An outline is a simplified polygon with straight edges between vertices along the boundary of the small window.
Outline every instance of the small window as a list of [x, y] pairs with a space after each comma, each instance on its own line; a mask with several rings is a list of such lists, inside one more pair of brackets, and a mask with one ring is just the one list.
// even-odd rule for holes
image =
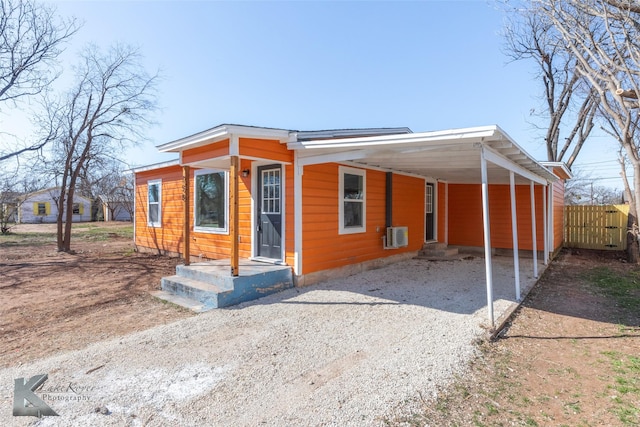
[[78, 215], [81, 213], [80, 204], [78, 203], [73, 203], [72, 212], [73, 214]]
[[152, 227], [161, 227], [161, 180], [154, 180], [152, 181], [148, 181], [148, 202], [147, 206], [148, 218], [148, 225]]
[[225, 233], [228, 231], [227, 223], [228, 213], [228, 174], [224, 171], [200, 170], [195, 172], [194, 176], [195, 180], [194, 189], [194, 230], [206, 232]]
[[340, 167], [339, 170], [340, 175], [339, 180], [339, 234], [361, 233], [366, 231], [366, 170], [344, 167]]
[[46, 203], [42, 202], [37, 204], [37, 215], [46, 215]]

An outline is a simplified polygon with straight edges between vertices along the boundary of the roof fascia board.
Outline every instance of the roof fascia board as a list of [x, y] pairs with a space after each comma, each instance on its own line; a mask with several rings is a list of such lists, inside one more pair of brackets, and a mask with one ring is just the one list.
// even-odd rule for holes
[[178, 165], [180, 165], [180, 161], [179, 159], [175, 159], [175, 160], [158, 163], [149, 165], [141, 166], [136, 168], [132, 168], [131, 171], [134, 173], [144, 172], [167, 167]]
[[282, 142], [286, 142], [289, 138], [290, 131], [286, 130], [232, 125], [223, 125], [183, 138], [157, 146], [159, 152], [178, 152], [188, 148], [192, 148], [211, 143], [234, 136], [239, 137], [251, 137], [277, 139]]
[[540, 162], [544, 167], [551, 168], [560, 168], [567, 177], [566, 179], [570, 179], [573, 178], [573, 174], [570, 170], [565, 162], [556, 162], [546, 161], [544, 162]]
[[495, 125], [482, 127], [461, 129], [456, 129], [441, 131], [406, 134], [400, 134], [355, 138], [345, 138], [329, 140], [298, 141], [287, 145], [290, 149], [329, 148], [346, 148], [360, 146], [390, 145], [396, 144], [422, 143], [436, 141], [467, 140], [477, 140], [481, 141], [485, 138], [491, 138], [495, 136], [498, 129]]
[[373, 153], [369, 150], [352, 150], [350, 151], [346, 151], [334, 153], [323, 154], [305, 157], [298, 157], [298, 164], [301, 166], [305, 166], [326, 163], [336, 163], [362, 159]]
[[532, 172], [504, 157], [486, 145], [484, 145], [480, 148], [483, 150], [485, 159], [490, 162], [498, 166], [518, 174], [518, 175], [542, 185], [547, 185], [548, 180]]

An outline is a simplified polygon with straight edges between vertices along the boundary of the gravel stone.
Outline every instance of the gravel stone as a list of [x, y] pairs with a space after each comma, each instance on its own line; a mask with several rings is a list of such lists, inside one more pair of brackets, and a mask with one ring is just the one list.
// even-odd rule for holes
[[[293, 426], [347, 426], [384, 425], [385, 417], [419, 411], [424, 402], [437, 396], [437, 389], [462, 374], [476, 351], [473, 342], [487, 331], [487, 314], [483, 258], [454, 261], [412, 260], [307, 287], [292, 289], [231, 308], [215, 310], [159, 327], [91, 345], [83, 350], [64, 353], [20, 366], [0, 370], [0, 425], [77, 426], [165, 425], [188, 426]], [[72, 383], [74, 392], [57, 393], [52, 401], [42, 397], [60, 416], [38, 418], [12, 416], [14, 379], [47, 373], [50, 378], [36, 394], [43, 397], [45, 389]], [[514, 306], [513, 260], [508, 257], [494, 257], [495, 317]], [[520, 274], [526, 290], [533, 285], [531, 260], [520, 259]]]

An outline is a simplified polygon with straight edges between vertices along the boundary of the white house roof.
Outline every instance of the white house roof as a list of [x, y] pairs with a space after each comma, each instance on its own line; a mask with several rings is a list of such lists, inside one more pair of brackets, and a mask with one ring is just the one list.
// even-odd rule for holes
[[288, 148], [298, 151], [298, 161], [301, 166], [329, 162], [344, 162], [371, 167], [375, 167], [433, 178], [453, 183], [477, 183], [481, 181], [481, 157], [483, 153], [487, 161], [488, 183], [505, 184], [509, 183], [509, 170], [514, 171], [518, 182], [534, 180], [539, 183], [553, 182], [559, 179], [541, 164], [534, 159], [497, 125], [430, 132], [396, 134], [366, 137], [289, 141]]
[[[481, 181], [481, 155], [487, 159], [488, 183], [509, 184], [509, 171], [515, 172], [517, 183], [533, 181], [543, 184], [556, 181], [558, 177], [532, 157], [497, 125], [415, 133], [408, 128], [379, 128], [300, 131], [227, 124], [223, 124], [196, 134], [160, 145], [158, 149], [162, 152], [177, 152], [233, 137], [249, 137], [275, 139], [287, 144], [288, 148], [297, 152], [298, 164], [302, 166], [330, 162], [347, 163], [423, 176], [453, 183], [477, 183]], [[221, 158], [207, 166], [223, 167], [225, 160]], [[147, 168], [137, 168], [134, 172], [139, 172]]]

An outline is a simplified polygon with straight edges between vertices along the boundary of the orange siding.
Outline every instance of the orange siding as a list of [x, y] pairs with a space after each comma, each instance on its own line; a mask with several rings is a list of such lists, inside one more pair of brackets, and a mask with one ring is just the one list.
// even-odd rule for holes
[[366, 170], [366, 232], [362, 233], [340, 235], [338, 222], [339, 208], [339, 166], [335, 164], [305, 166], [303, 178], [303, 274], [340, 267], [405, 252], [418, 250], [422, 246], [424, 235], [424, 180], [394, 174], [393, 201], [393, 225], [409, 226], [409, 247], [391, 250], [383, 249], [383, 238], [385, 231], [385, 213], [386, 179], [385, 172]]
[[[135, 215], [136, 227], [135, 241], [136, 245], [153, 249], [160, 253], [167, 252], [182, 252], [182, 228], [183, 224], [182, 195], [182, 169], [179, 165], [170, 167], [136, 174], [136, 211]], [[161, 221], [162, 227], [155, 228], [147, 226], [147, 197], [148, 191], [147, 182], [156, 179], [162, 179], [161, 192]]]
[[553, 228], [554, 226], [553, 235], [554, 241], [552, 246], [554, 250], [563, 246], [564, 212], [564, 188], [565, 184], [563, 180], [559, 180], [553, 184]]
[[285, 144], [283, 144], [276, 140], [255, 139], [247, 138], [240, 138], [240, 155], [245, 156], [263, 159], [267, 159], [279, 162], [293, 163], [293, 151], [289, 150]]
[[222, 141], [191, 149], [182, 152], [182, 163], [186, 164], [229, 155], [229, 140], [227, 139]]
[[[482, 203], [481, 186], [468, 184], [449, 184], [449, 244], [464, 246], [483, 246]], [[491, 244], [493, 248], [512, 248], [510, 189], [509, 185], [489, 185]], [[516, 189], [516, 209], [518, 221], [518, 245], [521, 250], [532, 250], [532, 231], [530, 189], [529, 185], [518, 185]], [[535, 190], [536, 224], [537, 243], [538, 251], [543, 249], [544, 236], [543, 221], [542, 186], [536, 185]]]
[[[160, 252], [182, 252], [183, 228], [182, 175], [182, 168], [178, 166], [170, 167], [136, 174], [136, 245], [158, 250]], [[219, 234], [199, 232], [194, 231], [193, 193], [194, 172], [192, 168], [190, 176], [191, 181], [190, 192], [192, 202], [189, 208], [189, 215], [191, 235], [191, 242], [190, 251], [192, 256], [214, 259], [230, 257], [230, 238], [228, 234]], [[241, 257], [251, 257], [251, 198], [250, 193], [251, 177], [245, 178], [241, 177], [239, 185], [239, 234], [240, 240], [239, 253]], [[156, 228], [147, 226], [146, 214], [147, 194], [147, 181], [162, 178], [161, 208], [161, 227]], [[241, 168], [251, 168], [251, 162], [242, 160]]]
[[295, 242], [294, 199], [294, 169], [293, 165], [283, 165], [284, 175], [285, 180], [284, 185], [285, 209], [285, 222], [284, 226], [285, 232], [285, 260], [286, 264], [292, 266], [294, 265], [295, 246]]

